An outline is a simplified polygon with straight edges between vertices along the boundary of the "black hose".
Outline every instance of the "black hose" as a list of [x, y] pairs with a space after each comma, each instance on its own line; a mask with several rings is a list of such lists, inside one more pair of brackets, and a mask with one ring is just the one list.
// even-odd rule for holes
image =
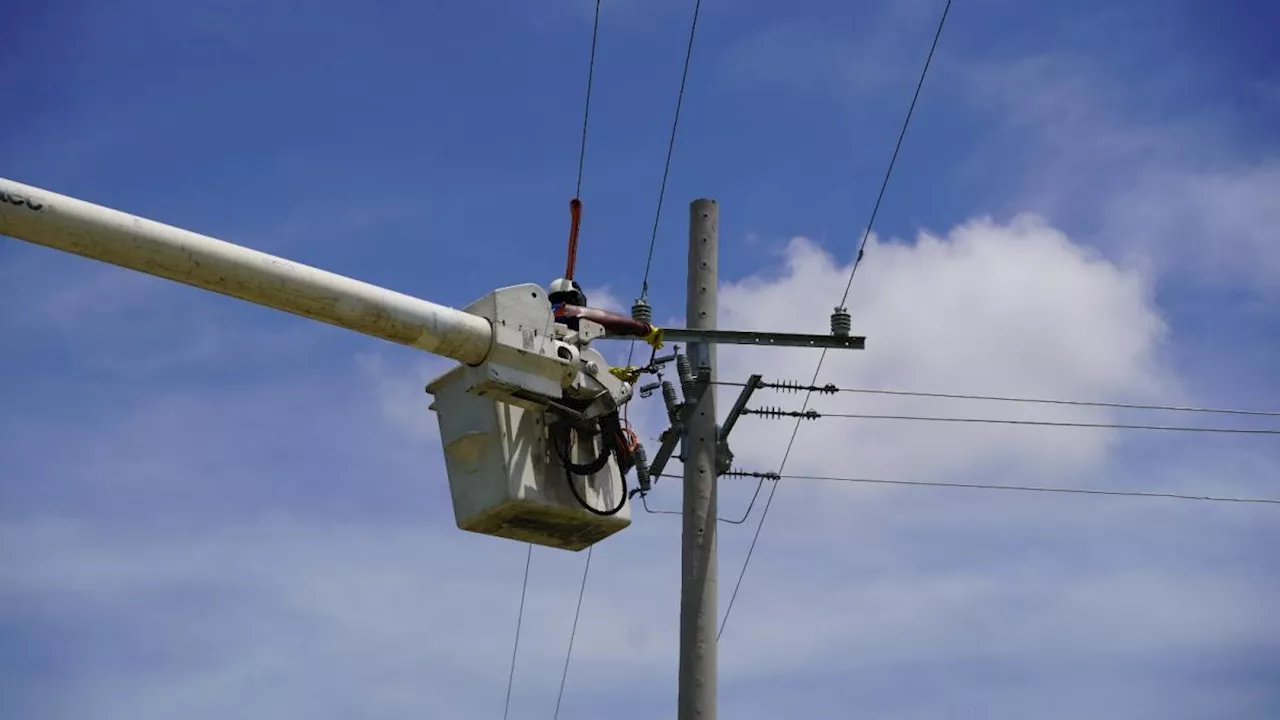
[[569, 436], [570, 431], [565, 429], [563, 444], [557, 444], [559, 458], [566, 469], [577, 475], [589, 476], [599, 472], [607, 463], [615, 445], [609, 441], [609, 435], [605, 434], [604, 447], [596, 458], [584, 464], [573, 463], [569, 458], [571, 446]]
[[598, 516], [612, 516], [621, 511], [627, 502], [627, 485], [625, 475], [621, 475], [622, 492], [617, 506], [609, 510], [600, 510], [587, 503], [578, 490], [573, 478], [574, 474], [586, 476], [593, 475], [606, 465], [610, 455], [617, 452], [617, 439], [615, 434], [606, 430], [604, 434], [604, 446], [601, 450], [600, 455], [589, 463], [577, 464], [570, 460], [570, 446], [569, 429], [563, 430], [563, 442], [552, 437], [552, 444], [561, 463], [564, 467], [566, 481], [576, 501], [585, 509]]

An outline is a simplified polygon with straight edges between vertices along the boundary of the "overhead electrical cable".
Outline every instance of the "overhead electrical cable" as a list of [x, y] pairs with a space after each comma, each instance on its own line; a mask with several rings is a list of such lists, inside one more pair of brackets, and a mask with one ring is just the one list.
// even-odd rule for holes
[[[745, 524], [761, 492], [765, 479], [760, 478], [748, 506], [740, 518], [735, 519], [718, 516], [716, 521], [728, 524], [737, 525]], [[649, 514], [682, 516], [684, 512], [676, 510], [659, 509], [655, 510], [649, 507], [646, 496], [641, 495], [643, 509]], [[664, 474], [657, 477], [682, 479], [682, 477]]]
[[[1053, 399], [1012, 396], [913, 391], [847, 387], [839, 387], [832, 384], [821, 386], [804, 386], [787, 382], [764, 382], [759, 388], [786, 391], [810, 391], [822, 394], [849, 393], [928, 398], [991, 401], [1013, 403], [1042, 404], [1140, 410], [1274, 417], [1280, 417], [1280, 411], [1240, 409], [1099, 401]], [[746, 382], [717, 380], [712, 384], [740, 387], [746, 386]]]
[[[1150, 491], [1080, 488], [1071, 487], [974, 483], [943, 481], [921, 481], [795, 474], [770, 474], [769, 480], [802, 480], [935, 488], [947, 488], [1027, 492], [1162, 499], [1227, 503], [1260, 504], [1280, 504], [1280, 498], [1211, 495]], [[677, 511], [654, 511], [655, 514], [681, 515]], [[679, 478], [673, 475], [662, 475], [667, 478]]]
[[796, 417], [802, 420], [813, 420], [828, 418], [912, 421], [1049, 427], [1115, 429], [1176, 432], [1261, 435], [1280, 435], [1280, 429], [1266, 428], [1241, 428], [1157, 425], [1076, 421], [1061, 421], [938, 416], [827, 412], [811, 410], [791, 411], [770, 408], [754, 409], [743, 409], [742, 414], [775, 418], [786, 417]]
[[[889, 163], [884, 176], [855, 258], [846, 287], [840, 302], [842, 308], [846, 303], [853, 278], [862, 260], [865, 248], [874, 226], [874, 222], [887, 188], [935, 52], [951, 6], [951, 0], [947, 0], [902, 125]], [[722, 636], [758, 541], [778, 486], [776, 482], [770, 489], [742, 567], [731, 594], [716, 639]], [[783, 471], [790, 456], [803, 418], [798, 418], [795, 424], [779, 467], [779, 475]], [[817, 363], [810, 385], [816, 384], [827, 354], [824, 347]], [[806, 409], [812, 396], [812, 390], [806, 394], [804, 405]]]
[[590, 51], [588, 71], [578, 166], [574, 196], [580, 198], [584, 171], [591, 98], [594, 76], [594, 68], [598, 36], [601, 1], [597, 0], [595, 4], [595, 10]]
[[573, 619], [568, 648], [560, 682], [553, 719], [558, 719], [565, 688], [578, 623], [587, 580], [590, 568], [594, 546], [587, 548], [587, 554]]
[[[653, 227], [647, 252], [641, 287], [641, 299], [647, 298], [649, 278], [667, 183], [669, 178], [685, 89], [689, 73], [701, 4], [701, 0], [695, 0], [684, 62], [658, 196]], [[555, 717], [558, 717], [575, 640], [577, 627], [590, 568], [592, 548], [589, 548], [577, 602], [556, 705]], [[601, 0], [597, 0], [587, 92], [587, 109], [589, 107]], [[634, 356], [635, 342], [631, 341], [629, 346], [626, 366], [630, 366]], [[585, 153], [587, 118], [584, 112], [582, 153]], [[581, 185], [582, 163], [580, 158], [579, 169], [579, 186]], [[642, 494], [642, 503], [647, 511], [647, 505]]]
[[571, 221], [566, 264], [565, 280], [574, 281], [579, 234], [582, 214], [581, 192], [585, 163], [585, 153], [587, 141], [591, 99], [599, 24], [600, 0], [597, 0], [593, 25], [583, 117], [581, 137], [574, 197], [570, 200]]
[[[644, 267], [639, 302], [647, 302], [651, 269], [665, 196], [665, 192], [669, 177], [680, 120], [684, 94], [688, 79], [701, 4], [701, 0], [695, 0], [686, 51], [662, 175], [660, 183], [654, 219]], [[629, 345], [626, 365], [630, 366], [634, 357], [635, 341], [633, 340]]]
[[1145, 491], [1112, 490], [1050, 486], [1036, 486], [930, 481], [891, 480], [866, 478], [807, 475], [780, 475], [781, 480], [811, 480], [837, 482], [942, 488], [950, 488], [1029, 492], [1146, 498], [1155, 498], [1228, 503], [1265, 504], [1280, 504], [1280, 498], [1217, 496], [1181, 493]]
[[690, 68], [700, 9], [701, 0], [695, 0], [694, 8], [685, 57], [662, 176], [658, 195], [657, 206], [645, 263], [641, 294], [642, 299], [647, 298], [649, 277], [660, 221], [675, 145], [684, 95]]
[[514, 678], [523, 613], [527, 591], [533, 544], [529, 542], [527, 551], [517, 621], [510, 666], [508, 684], [503, 716], [504, 720], [508, 718]]
[[[601, 6], [601, 0], [596, 0], [592, 28], [580, 145], [574, 196], [571, 202], [571, 225], [568, 261], [566, 279], [572, 280], [576, 256], [578, 231], [581, 218], [581, 195], [584, 173], [592, 92], [594, 81], [594, 67], [597, 53]], [[558, 717], [564, 691], [589, 571], [593, 548], [588, 548], [581, 584], [575, 609], [562, 677], [556, 702], [555, 717]], [[528, 575], [526, 571], [525, 582], [527, 587]], [[571, 478], [570, 487], [574, 489]]]

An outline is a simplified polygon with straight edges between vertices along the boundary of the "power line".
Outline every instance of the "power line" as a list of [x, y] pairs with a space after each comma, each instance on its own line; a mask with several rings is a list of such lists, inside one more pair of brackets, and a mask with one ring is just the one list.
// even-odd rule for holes
[[575, 640], [585, 589], [590, 567], [594, 546], [589, 546], [588, 550], [574, 616], [569, 643], [569, 651], [567, 652], [558, 693], [555, 710], [553, 718], [558, 718], [570, 664], [572, 648]]
[[[701, 0], [695, 0], [688, 42], [659, 192], [653, 227], [645, 264], [640, 298], [647, 298], [649, 276], [673, 154], [685, 89], [689, 71], [700, 8]], [[576, 630], [590, 567], [591, 551], [589, 547], [580, 588], [555, 711], [558, 716], [576, 635]], [[600, 0], [596, 1], [595, 27], [593, 32], [591, 63], [593, 69], [600, 8]], [[634, 339], [628, 349], [627, 366], [631, 364], [635, 348]], [[587, 102], [589, 107], [592, 68], [589, 72]], [[587, 121], [584, 112], [583, 147], [585, 151], [586, 129]], [[642, 504], [650, 513], [646, 500], [642, 495]], [[581, 159], [578, 178], [581, 184]]]
[[[657, 515], [668, 515], [681, 516], [683, 515], [682, 511], [661, 509], [656, 510], [652, 509], [648, 506], [646, 494], [641, 494], [642, 505], [646, 512]], [[677, 476], [663, 475], [659, 477], [675, 477]]]
[[601, 0], [596, 0], [589, 63], [581, 141], [575, 192], [575, 197], [580, 197], [583, 176], [591, 96], [592, 92], [599, 23], [601, 4]]
[[[575, 200], [580, 197], [582, 185], [589, 120], [590, 105], [593, 85], [601, 6], [601, 0], [596, 0], [594, 13], [585, 98], [581, 140], [575, 194]], [[588, 548], [581, 585], [579, 590], [569, 642], [556, 704], [555, 717], [558, 718], [574, 644], [592, 555], [593, 548]], [[527, 588], [528, 574], [526, 568], [525, 584]], [[521, 615], [523, 610], [523, 588], [522, 590]], [[508, 699], [509, 704], [510, 686], [509, 680]], [[514, 658], [512, 670], [514, 673]], [[517, 643], [518, 639], [518, 623], [517, 630]]]
[[518, 648], [529, 575], [533, 545], [529, 543], [528, 547], [518, 613], [516, 629], [510, 666], [508, 684], [504, 709], [504, 720], [508, 717], [514, 678]]
[[1280, 504], [1280, 498], [1215, 496], [1143, 491], [1110, 490], [1049, 486], [1037, 486], [926, 481], [890, 480], [881, 479], [806, 475], [781, 475], [780, 479], [824, 481], [909, 486], [932, 487], [1050, 493], [1173, 499], [1195, 501], [1265, 504]]
[[[929, 398], [952, 399], [1075, 406], [1144, 410], [1273, 417], [1280, 417], [1280, 411], [1273, 411], [1132, 403], [1035, 398], [1014, 396], [986, 395], [845, 387], [838, 387], [833, 384], [821, 386], [811, 385], [807, 386], [783, 381], [764, 383], [758, 387], [783, 391], [809, 391], [823, 394], [850, 393]], [[731, 381], [714, 381], [714, 384], [741, 387], [747, 383]]]
[[1209, 433], [1271, 435], [1280, 435], [1280, 429], [1237, 428], [1153, 425], [1114, 423], [1004, 419], [961, 417], [819, 412], [814, 410], [788, 411], [769, 408], [761, 409], [743, 409], [742, 414], [776, 418], [781, 417], [796, 417], [802, 420], [814, 420], [822, 418], [837, 418], [987, 424], [1053, 427], [1090, 428]]
[[[734, 525], [743, 525], [749, 517], [761, 492], [765, 479], [760, 477], [756, 488], [748, 505], [741, 518], [733, 519], [720, 516], [716, 518], [718, 522]], [[656, 510], [649, 508], [646, 495], [641, 495], [643, 509], [650, 514], [683, 516], [683, 511], [660, 509]], [[663, 474], [657, 477], [684, 480], [681, 476]]]
[[924, 88], [924, 77], [929, 71], [929, 64], [933, 64], [933, 51], [938, 49], [938, 38], [942, 37], [942, 27], [947, 21], [947, 14], [951, 9], [951, 0], [947, 0], [947, 4], [942, 10], [942, 17], [938, 22], [938, 29], [933, 34], [933, 44], [929, 46], [929, 53], [924, 59], [924, 68], [920, 74], [920, 79], [915, 84], [915, 94], [911, 96], [911, 103], [906, 110], [906, 117], [902, 119], [902, 128], [897, 135], [897, 142], [893, 144], [893, 155], [888, 162], [888, 168], [884, 169], [884, 179], [876, 196], [876, 204], [872, 205], [872, 216], [867, 221], [867, 228], [863, 233], [863, 239], [858, 246], [858, 255], [854, 256], [854, 265], [849, 271], [849, 282], [845, 283], [845, 294], [840, 296], [840, 305], [844, 306], [849, 297], [849, 289], [854, 286], [854, 276], [858, 271], [858, 267], [863, 261], [863, 251], [867, 249], [867, 242], [872, 236], [872, 229], [876, 223], [876, 217], [879, 213], [879, 207], [884, 199], [884, 191], [888, 190], [888, 181], [893, 173], [893, 165], [897, 165], [897, 155], [902, 149], [902, 141], [906, 136], [906, 129], [911, 123], [911, 117], [915, 112], [915, 102], [920, 99], [920, 88]]
[[[658, 197], [654, 220], [643, 273], [640, 300], [647, 300], [648, 284], [665, 195], [665, 191], [669, 176], [685, 89], [689, 72], [700, 9], [701, 0], [695, 0], [689, 36], [673, 120]], [[627, 366], [632, 363], [636, 341], [632, 340], [628, 347]]]
[[642, 299], [647, 298], [648, 281], [660, 220], [675, 144], [684, 94], [690, 67], [700, 8], [701, 0], [695, 0], [694, 8], [686, 53], [664, 167], [652, 231], [645, 264], [641, 295]]
[[[896, 480], [850, 477], [790, 474], [783, 475], [771, 474], [747, 474], [748, 476], [769, 475], [771, 480], [805, 480], [903, 486], [991, 490], [1109, 496], [1252, 504], [1280, 504], [1280, 498], [1197, 495], [1147, 491], [1111, 490], [1049, 486], [1040, 486], [929, 481]], [[656, 514], [682, 515], [679, 511], [650, 511]]]
[[[845, 305], [854, 275], [861, 261], [881, 203], [889, 182], [907, 130], [919, 97], [921, 89], [936, 50], [952, 1], [948, 0], [945, 5], [896, 143], [893, 154], [889, 163], [850, 273], [850, 277], [840, 303], [841, 307]], [[776, 483], [770, 489], [742, 567], [729, 600], [716, 639], [722, 636], [767, 516], [778, 487]], [[798, 418], [791, 434], [778, 471], [781, 475], [789, 458], [803, 419]], [[825, 347], [820, 356], [810, 385], [816, 384], [828, 351]], [[804, 405], [806, 409], [813, 395], [811, 390], [805, 397]]]

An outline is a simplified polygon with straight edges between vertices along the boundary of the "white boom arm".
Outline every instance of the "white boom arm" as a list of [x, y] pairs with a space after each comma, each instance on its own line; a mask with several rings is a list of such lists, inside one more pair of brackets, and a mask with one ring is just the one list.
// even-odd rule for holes
[[495, 337], [490, 322], [485, 318], [247, 248], [23, 184], [0, 178], [0, 234], [194, 286], [423, 350], [472, 365], [485, 361]]

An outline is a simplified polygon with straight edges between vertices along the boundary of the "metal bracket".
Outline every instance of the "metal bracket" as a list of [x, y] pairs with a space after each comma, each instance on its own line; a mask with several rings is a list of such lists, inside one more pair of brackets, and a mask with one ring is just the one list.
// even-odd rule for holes
[[718, 475], [723, 475], [731, 470], [734, 457], [728, 443], [728, 438], [740, 415], [742, 415], [751, 396], [756, 389], [762, 386], [762, 375], [753, 373], [745, 384], [722, 426], [718, 430], [718, 437], [716, 457], [716, 469]]
[[715, 466], [717, 476], [723, 475], [731, 469], [733, 465], [734, 456], [730, 448], [726, 439], [721, 435], [717, 440], [716, 447]]
[[728, 415], [720, 431], [719, 437], [723, 441], [727, 441], [729, 434], [735, 425], [739, 417], [745, 409], [746, 405], [754, 391], [763, 386], [761, 374], [752, 374], [742, 389], [737, 400]]
[[[754, 391], [763, 386], [762, 375], [753, 373], [748, 379], [728, 415], [723, 425], [719, 427], [717, 435], [716, 469], [718, 475], [723, 475], [730, 470], [734, 456], [727, 443], [729, 434], [742, 414]], [[649, 472], [655, 483], [660, 476], [673, 455], [683, 433], [683, 424], [675, 424], [661, 434], [662, 443], [649, 467]], [[701, 399], [701, 393], [708, 391], [711, 385], [709, 377], [705, 373], [700, 373], [697, 385], [697, 396], [692, 399], [685, 398], [684, 407], [694, 407]]]

